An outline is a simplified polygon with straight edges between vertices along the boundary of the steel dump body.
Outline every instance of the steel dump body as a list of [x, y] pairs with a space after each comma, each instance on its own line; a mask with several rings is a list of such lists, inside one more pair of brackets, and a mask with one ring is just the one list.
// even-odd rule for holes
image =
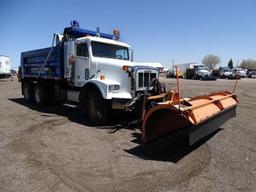
[[47, 56], [49, 53], [51, 49], [51, 47], [47, 48], [34, 50], [21, 53], [21, 66], [23, 71], [22, 74], [22, 78], [26, 77], [27, 78], [38, 78], [40, 74], [40, 78], [47, 79], [60, 79], [64, 78], [64, 67], [61, 48], [60, 46], [54, 46], [47, 62], [45, 63]]

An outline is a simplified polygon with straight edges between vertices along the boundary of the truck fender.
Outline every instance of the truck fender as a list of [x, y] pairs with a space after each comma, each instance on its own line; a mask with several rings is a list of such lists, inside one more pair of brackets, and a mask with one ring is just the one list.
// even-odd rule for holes
[[103, 82], [93, 80], [89, 80], [89, 81], [85, 83], [82, 90], [90, 88], [94, 88], [97, 89], [100, 93], [102, 97], [102, 98], [106, 99], [110, 99], [108, 98], [107, 97], [107, 88], [108, 90], [107, 84], [101, 83]]

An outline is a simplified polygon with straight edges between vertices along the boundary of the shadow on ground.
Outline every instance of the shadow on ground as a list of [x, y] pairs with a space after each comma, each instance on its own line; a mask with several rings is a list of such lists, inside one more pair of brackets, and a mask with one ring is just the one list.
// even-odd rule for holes
[[[123, 150], [132, 155], [145, 160], [149, 160], [166, 161], [176, 163], [184, 157], [198, 148], [210, 139], [222, 129], [218, 129], [218, 130], [209, 135], [192, 146], [189, 146], [187, 140], [184, 135], [181, 139], [177, 139], [171, 142], [172, 144], [165, 148], [161, 148], [161, 145], [158, 151], [153, 151], [145, 146], [141, 145], [141, 134], [137, 132], [132, 132], [133, 139], [131, 142], [138, 144], [137, 146], [128, 150]], [[52, 117], [51, 114], [67, 117], [70, 121], [92, 127], [92, 125], [82, 116], [79, 108], [70, 107], [63, 105], [59, 104], [49, 105], [51, 106], [40, 107], [34, 103], [30, 103], [26, 102], [23, 98], [13, 98], [8, 100], [11, 101], [42, 113], [41, 116], [48, 117], [46, 116]], [[139, 128], [138, 122], [136, 122], [136, 115], [132, 113], [120, 111], [112, 111], [109, 123], [103, 126], [95, 127], [101, 129], [109, 129], [109, 132], [113, 133], [123, 128], [136, 130], [135, 129]]]
[[[26, 101], [22, 98], [13, 98], [8, 100], [27, 107], [33, 110], [44, 113], [40, 115], [43, 116], [47, 117], [47, 116], [51, 117], [52, 116], [48, 114], [52, 114], [61, 116], [66, 117], [71, 121], [76, 123], [83, 124], [87, 126], [91, 126], [95, 127], [82, 115], [79, 107], [77, 106], [70, 107], [70, 106], [63, 105], [60, 103], [50, 105], [46, 106], [39, 106], [35, 103]], [[136, 118], [135, 114], [127, 112], [125, 112], [117, 110], [112, 110], [111, 113], [108, 123], [102, 126], [96, 126], [96, 128], [103, 128], [101, 129], [107, 128], [105, 129], [115, 128], [115, 126], [121, 124], [125, 124], [132, 121], [136, 119]]]
[[[189, 146], [187, 137], [183, 136], [170, 142], [170, 146], [169, 144], [167, 148], [161, 148], [161, 146], [154, 146], [154, 149], [152, 150], [149, 148], [142, 145], [139, 145], [131, 149], [125, 151], [130, 154], [137, 157], [147, 160], [166, 161], [176, 163], [189, 154], [200, 147], [213, 137], [220, 131], [224, 129], [219, 128], [217, 130], [206, 137], [202, 139], [193, 145]], [[138, 136], [135, 132], [136, 136], [134, 134], [135, 140], [134, 138], [133, 142], [138, 142]]]

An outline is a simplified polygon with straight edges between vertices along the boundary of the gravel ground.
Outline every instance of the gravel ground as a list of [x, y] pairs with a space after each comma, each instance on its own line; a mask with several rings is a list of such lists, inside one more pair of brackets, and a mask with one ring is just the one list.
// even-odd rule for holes
[[[6, 192], [11, 191], [48, 191], [70, 192], [83, 191], [189, 191], [256, 191], [256, 117], [255, 113], [256, 103], [256, 79], [241, 79], [238, 84], [236, 92], [240, 102], [237, 112], [237, 117], [224, 124], [216, 135], [194, 147], [186, 147], [182, 145], [173, 146], [161, 153], [151, 156], [146, 155], [139, 147], [140, 130], [124, 128], [112, 134], [108, 133], [109, 127], [92, 127], [81, 117], [79, 109], [57, 105], [43, 108], [39, 108], [34, 105], [25, 103], [20, 92], [20, 84], [16, 81], [0, 80], [0, 191]], [[211, 82], [190, 80], [180, 80], [182, 96], [194, 96], [220, 90], [232, 90], [235, 80], [219, 80]], [[114, 114], [113, 119], [130, 120], [130, 114]], [[175, 80], [162, 78], [162, 82], [171, 88], [175, 86]]]

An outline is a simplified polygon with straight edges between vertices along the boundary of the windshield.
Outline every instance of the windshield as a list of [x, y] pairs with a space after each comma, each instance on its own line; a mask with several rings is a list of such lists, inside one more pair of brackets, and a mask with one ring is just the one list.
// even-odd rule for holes
[[110, 44], [98, 42], [92, 41], [91, 43], [93, 56], [98, 57], [110, 58], [117, 59], [125, 60], [129, 60], [129, 51], [127, 47], [125, 47], [117, 45]]

